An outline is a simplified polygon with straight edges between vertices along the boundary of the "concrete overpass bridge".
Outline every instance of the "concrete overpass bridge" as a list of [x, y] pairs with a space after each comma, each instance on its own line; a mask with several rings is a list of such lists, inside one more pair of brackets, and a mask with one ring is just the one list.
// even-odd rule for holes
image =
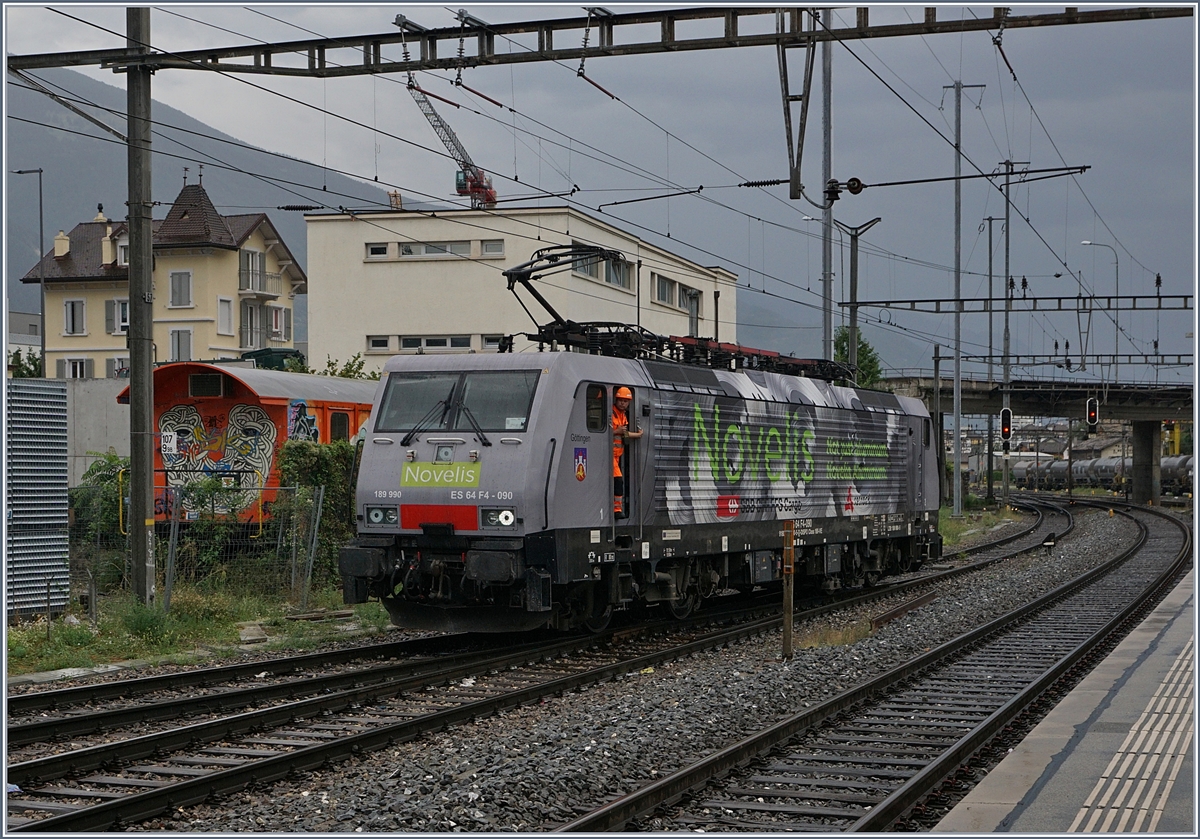
[[[1160, 475], [1161, 423], [1166, 420], [1189, 421], [1193, 418], [1193, 387], [1170, 385], [1101, 384], [1024, 379], [1011, 381], [1007, 387], [1009, 405], [1015, 416], [1054, 417], [1083, 420], [1086, 414], [1086, 401], [1093, 396], [1099, 400], [1101, 420], [1131, 421], [1133, 458], [1131, 473], [1131, 498], [1137, 503], [1159, 503], [1161, 492]], [[933, 415], [953, 414], [954, 389], [952, 377], [890, 377], [886, 383], [895, 393], [921, 399]], [[1001, 383], [963, 377], [961, 385], [963, 415], [999, 415], [1006, 387]]]

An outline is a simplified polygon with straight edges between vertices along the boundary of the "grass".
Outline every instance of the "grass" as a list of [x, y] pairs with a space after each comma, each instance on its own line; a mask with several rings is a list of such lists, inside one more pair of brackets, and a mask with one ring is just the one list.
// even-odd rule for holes
[[946, 548], [954, 548], [963, 542], [967, 537], [983, 533], [1004, 522], [1019, 520], [1019, 515], [1011, 510], [978, 507], [972, 511], [971, 505], [964, 504], [963, 516], [958, 518], [953, 517], [950, 507], [942, 507], [939, 512], [939, 530]]
[[807, 630], [802, 630], [794, 637], [794, 646], [799, 649], [850, 645], [869, 637], [872, 631], [870, 620], [863, 619], [844, 626], [836, 627], [814, 627]]
[[[234, 655], [239, 642], [239, 622], [258, 622], [271, 639], [261, 646], [267, 649], [309, 649], [345, 636], [345, 623], [287, 620], [287, 615], [294, 611], [285, 603], [256, 597], [178, 587], [172, 594], [169, 614], [158, 607], [146, 607], [129, 594], [99, 599], [97, 626], [91, 627], [86, 614], [75, 615], [78, 621], [56, 618], [48, 628], [44, 616], [7, 628], [7, 676], [69, 668], [83, 668], [129, 660], [156, 660], [181, 661], [193, 658], [198, 650], [209, 656]], [[384, 632], [390, 624], [386, 612], [378, 602], [354, 607], [358, 626], [368, 632]], [[338, 590], [318, 592], [309, 600], [309, 611], [344, 609]]]

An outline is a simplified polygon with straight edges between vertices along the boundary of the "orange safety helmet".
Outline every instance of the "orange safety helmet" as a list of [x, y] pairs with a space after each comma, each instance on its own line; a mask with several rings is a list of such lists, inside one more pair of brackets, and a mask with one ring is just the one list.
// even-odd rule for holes
[[628, 387], [623, 386], [618, 388], [614, 396], [614, 399], [632, 399], [632, 393]]

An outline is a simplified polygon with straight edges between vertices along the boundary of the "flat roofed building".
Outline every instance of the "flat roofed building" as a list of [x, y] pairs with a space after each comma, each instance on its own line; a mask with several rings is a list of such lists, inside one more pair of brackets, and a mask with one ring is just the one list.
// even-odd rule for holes
[[[563, 318], [576, 321], [607, 321], [636, 324], [661, 335], [712, 337], [736, 343], [736, 275], [721, 267], [704, 267], [570, 207], [494, 210], [382, 211], [307, 215], [309, 275], [314, 279], [308, 299], [309, 366], [320, 368], [330, 358], [341, 363], [361, 353], [368, 371], [381, 370], [388, 357], [402, 353], [495, 352], [503, 335], [532, 331], [553, 319], [525, 290], [517, 290], [529, 313], [508, 288], [502, 271], [529, 261], [538, 249], [553, 245], [592, 244], [622, 252], [623, 260], [580, 264], [535, 282], [537, 288]], [[527, 350], [536, 346], [518, 337], [513, 351]]]

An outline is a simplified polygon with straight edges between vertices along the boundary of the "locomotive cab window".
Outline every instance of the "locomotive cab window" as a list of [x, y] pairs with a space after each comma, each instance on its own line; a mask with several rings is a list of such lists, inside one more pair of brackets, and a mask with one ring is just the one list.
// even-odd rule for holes
[[931, 430], [932, 426], [930, 418], [923, 418], [923, 445], [925, 448], [929, 448], [931, 441]]
[[587, 386], [586, 397], [586, 407], [587, 429], [592, 432], [601, 432], [606, 430], [609, 413], [607, 406], [607, 391], [603, 385], [591, 384]]
[[526, 429], [540, 370], [512, 370], [508, 371], [492, 371], [409, 373], [393, 373], [388, 379], [375, 431], [387, 433], [408, 432], [416, 428], [423, 431], [498, 432], [522, 432]]

